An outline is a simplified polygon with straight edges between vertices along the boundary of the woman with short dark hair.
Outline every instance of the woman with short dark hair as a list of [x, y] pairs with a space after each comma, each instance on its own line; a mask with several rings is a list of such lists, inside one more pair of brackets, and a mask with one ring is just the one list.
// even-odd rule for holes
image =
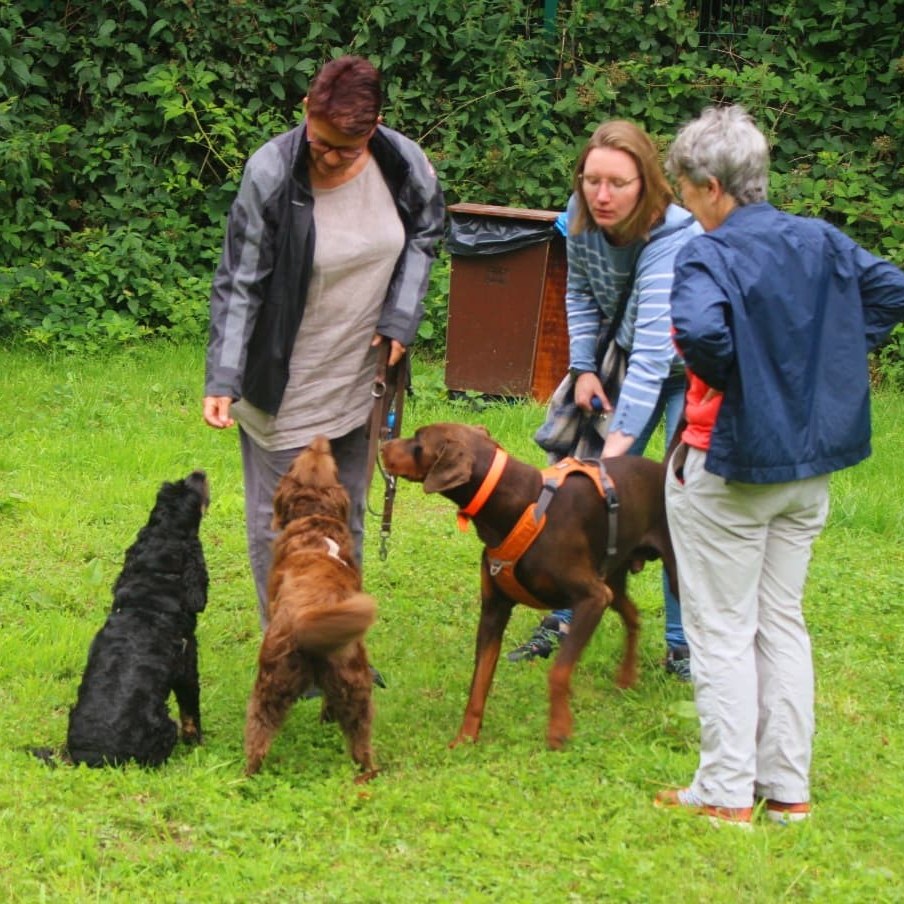
[[229, 216], [223, 254], [213, 282], [204, 405], [204, 422], [217, 429], [240, 423], [249, 552], [263, 627], [268, 623], [267, 576], [271, 561], [272, 501], [276, 485], [299, 451], [320, 434], [329, 438], [340, 476], [351, 497], [350, 525], [360, 563], [366, 495], [367, 422], [370, 414], [378, 344], [390, 343], [389, 364], [397, 363], [416, 334], [444, 216], [443, 197], [433, 169], [417, 144], [381, 123], [381, 74], [364, 58], [348, 56], [327, 62], [311, 82], [304, 104], [306, 117], [299, 126], [268, 141], [250, 157]]

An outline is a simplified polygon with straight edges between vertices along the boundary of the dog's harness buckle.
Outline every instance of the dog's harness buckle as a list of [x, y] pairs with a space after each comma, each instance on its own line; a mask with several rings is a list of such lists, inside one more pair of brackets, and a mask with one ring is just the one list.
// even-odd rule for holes
[[606, 553], [608, 557], [613, 557], [617, 550], [617, 519], [619, 504], [614, 484], [606, 469], [602, 459], [598, 463], [600, 478], [605, 495], [609, 522], [607, 534], [608, 545]]

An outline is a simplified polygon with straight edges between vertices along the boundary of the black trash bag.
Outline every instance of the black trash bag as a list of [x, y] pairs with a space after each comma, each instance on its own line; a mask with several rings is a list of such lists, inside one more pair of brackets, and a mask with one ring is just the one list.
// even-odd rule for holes
[[448, 220], [445, 237], [445, 247], [451, 255], [468, 256], [490, 255], [508, 252], [550, 241], [557, 233], [555, 222], [542, 222], [502, 218], [482, 215], [466, 215], [451, 213]]

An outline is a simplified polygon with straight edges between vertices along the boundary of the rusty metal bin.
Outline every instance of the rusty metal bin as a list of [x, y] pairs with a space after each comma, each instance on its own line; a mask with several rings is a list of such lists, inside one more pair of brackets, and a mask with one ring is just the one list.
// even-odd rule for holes
[[462, 254], [451, 248], [451, 273], [447, 328], [445, 381], [449, 391], [471, 391], [500, 396], [530, 396], [544, 403], [568, 369], [568, 340], [564, 306], [566, 271], [565, 238], [552, 227], [560, 212], [461, 203], [448, 206], [449, 217], [488, 218], [487, 223], [503, 235], [506, 225], [537, 224], [539, 238], [528, 246], [504, 251], [505, 241], [500, 242], [493, 251]]

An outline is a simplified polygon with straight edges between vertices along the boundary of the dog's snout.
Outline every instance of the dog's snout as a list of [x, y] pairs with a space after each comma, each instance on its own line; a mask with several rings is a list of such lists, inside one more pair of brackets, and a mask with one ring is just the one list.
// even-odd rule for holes
[[210, 487], [208, 478], [204, 470], [198, 469], [189, 474], [185, 481], [186, 485], [201, 497], [202, 511], [206, 512], [210, 503]]

